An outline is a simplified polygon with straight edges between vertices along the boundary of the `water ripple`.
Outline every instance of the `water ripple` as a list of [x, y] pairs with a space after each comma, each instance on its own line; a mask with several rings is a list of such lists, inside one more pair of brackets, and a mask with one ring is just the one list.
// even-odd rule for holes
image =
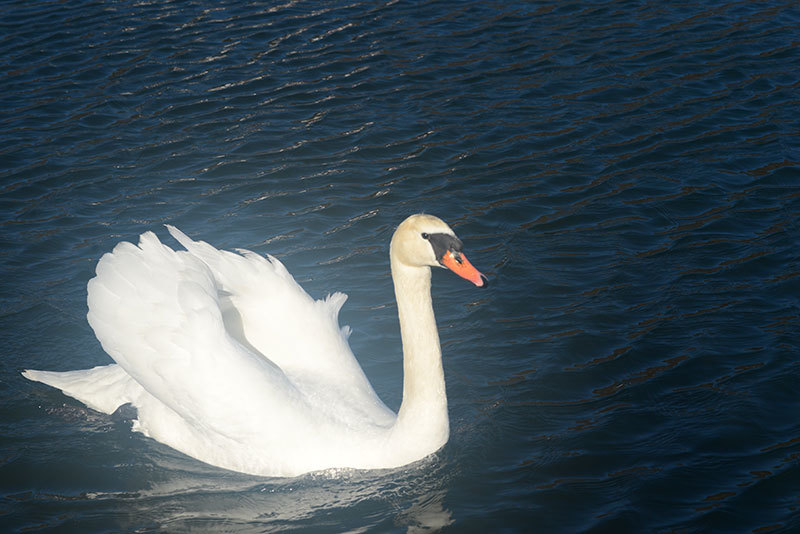
[[[541, 530], [691, 531], [791, 531], [797, 528], [797, 451], [798, 305], [798, 90], [800, 14], [795, 3], [782, 1], [662, 4], [619, 2], [488, 3], [434, 0], [421, 3], [283, 3], [265, 6], [236, 2], [8, 2], [0, 6], [0, 136], [0, 257], [4, 273], [1, 316], [5, 340], [0, 396], [2, 506], [13, 528], [58, 527], [79, 530], [157, 528], [289, 529], [324, 524], [332, 530], [404, 530], [408, 527], [528, 528], [534, 519]], [[425, 466], [389, 475], [340, 475], [329, 479], [258, 483], [209, 470], [128, 431], [124, 416], [105, 420], [63, 397], [22, 383], [16, 371], [29, 367], [72, 369], [108, 362], [85, 322], [85, 285], [98, 258], [118, 241], [168, 222], [221, 247], [247, 247], [279, 256], [315, 297], [337, 289], [351, 294], [342, 319], [355, 327], [351, 343], [378, 391], [395, 408], [401, 395], [399, 351], [386, 249], [394, 225], [415, 210], [436, 213], [448, 219], [467, 245], [471, 260], [493, 279], [489, 292], [476, 296], [458, 281], [435, 276], [435, 292], [447, 373], [453, 435], [450, 444]], [[62, 443], [58, 456], [46, 444]]]

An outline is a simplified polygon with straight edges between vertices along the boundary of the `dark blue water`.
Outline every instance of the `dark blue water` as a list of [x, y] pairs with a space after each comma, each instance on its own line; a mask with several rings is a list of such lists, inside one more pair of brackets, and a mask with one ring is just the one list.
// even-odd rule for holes
[[[0, 5], [0, 324], [0, 528], [4, 531], [406, 531], [791, 532], [800, 530], [800, 68], [800, 9], [795, 2], [433, 2], [5, 2]], [[110, 362], [86, 323], [85, 287], [100, 256], [119, 242], [170, 223], [221, 248], [244, 247], [278, 256], [315, 298], [337, 289], [350, 295], [341, 319], [354, 328], [350, 343], [380, 396], [396, 410], [401, 396], [401, 355], [388, 262], [388, 239], [403, 217], [423, 210], [448, 220], [465, 243], [472, 262], [492, 279], [486, 292], [438, 271], [434, 277], [434, 297], [445, 359], [452, 433], [447, 447], [422, 462], [398, 470], [315, 474], [293, 479], [261, 479], [212, 468], [130, 431], [131, 411], [100, 415], [53, 389], [22, 379], [22, 369], [76, 370]]]

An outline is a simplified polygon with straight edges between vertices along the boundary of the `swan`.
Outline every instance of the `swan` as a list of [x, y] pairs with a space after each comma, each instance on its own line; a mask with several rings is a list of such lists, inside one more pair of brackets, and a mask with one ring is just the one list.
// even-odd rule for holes
[[298, 284], [279, 260], [246, 250], [220, 251], [204, 241], [193, 241], [177, 228], [167, 225], [168, 232], [187, 250], [178, 252], [161, 243], [153, 232], [142, 233], [138, 245], [123, 241], [101, 258], [87, 287], [88, 321], [101, 345], [116, 363], [83, 370], [61, 372], [24, 370], [24, 377], [57, 388], [95, 410], [109, 414], [128, 402], [138, 410], [132, 429], [208, 464], [243, 473], [267, 476], [291, 476], [331, 468], [375, 469], [400, 467], [423, 458], [442, 448], [450, 436], [440, 344], [430, 295], [431, 267], [446, 267], [481, 288], [489, 282], [465, 257], [461, 242], [445, 222], [428, 214], [411, 215], [398, 226], [390, 242], [390, 265], [397, 303], [403, 352], [403, 389], [401, 406], [396, 414], [379, 399], [348, 346], [349, 327], [338, 327], [338, 313], [347, 296], [339, 292], [315, 301]]

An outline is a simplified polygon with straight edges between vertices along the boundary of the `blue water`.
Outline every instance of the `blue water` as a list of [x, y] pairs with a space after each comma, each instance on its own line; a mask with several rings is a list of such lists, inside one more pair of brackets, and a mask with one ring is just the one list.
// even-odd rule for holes
[[[800, 530], [800, 228], [800, 8], [796, 2], [452, 2], [88, 2], [69, 0], [0, 3], [0, 475], [0, 531], [397, 531], [794, 532]], [[443, 345], [452, 431], [448, 446], [422, 462], [397, 470], [313, 474], [294, 479], [255, 478], [206, 466], [130, 430], [130, 408], [107, 417], [19, 374], [25, 368], [69, 370], [110, 363], [86, 322], [85, 287], [100, 256], [118, 243], [168, 223], [221, 248], [243, 247], [278, 256], [315, 298], [337, 289], [350, 295], [340, 320], [354, 328], [350, 343], [379, 395], [396, 410], [401, 396], [401, 354], [388, 261], [388, 239], [401, 219], [420, 210], [439, 215], [455, 227], [473, 264], [492, 280], [485, 292], [441, 271], [434, 274], [434, 300]]]

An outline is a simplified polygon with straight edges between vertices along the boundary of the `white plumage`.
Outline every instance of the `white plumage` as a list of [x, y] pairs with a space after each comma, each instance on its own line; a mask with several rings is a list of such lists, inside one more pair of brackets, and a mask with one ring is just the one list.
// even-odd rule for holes
[[[139, 410], [134, 429], [202, 461], [236, 471], [262, 475], [289, 476], [331, 467], [379, 468], [400, 466], [432, 453], [447, 441], [448, 429], [440, 348], [430, 298], [430, 268], [441, 263], [425, 235], [436, 233], [454, 235], [444, 222], [432, 216], [418, 215], [405, 220], [393, 237], [391, 258], [404, 344], [404, 399], [398, 416], [385, 406], [374, 391], [348, 346], [349, 328], [339, 329], [338, 313], [347, 297], [340, 292], [315, 301], [300, 287], [279, 260], [242, 250], [237, 253], [220, 251], [205, 242], [193, 241], [173, 226], [167, 229], [188, 250], [176, 251], [161, 243], [153, 232], [142, 233], [138, 246], [123, 241], [102, 257], [88, 286], [88, 320], [102, 346], [116, 363], [87, 370], [60, 372], [27, 370], [25, 377], [56, 387], [90, 407], [109, 414], [128, 402]], [[471, 279], [479, 286], [486, 279], [470, 272]]]

